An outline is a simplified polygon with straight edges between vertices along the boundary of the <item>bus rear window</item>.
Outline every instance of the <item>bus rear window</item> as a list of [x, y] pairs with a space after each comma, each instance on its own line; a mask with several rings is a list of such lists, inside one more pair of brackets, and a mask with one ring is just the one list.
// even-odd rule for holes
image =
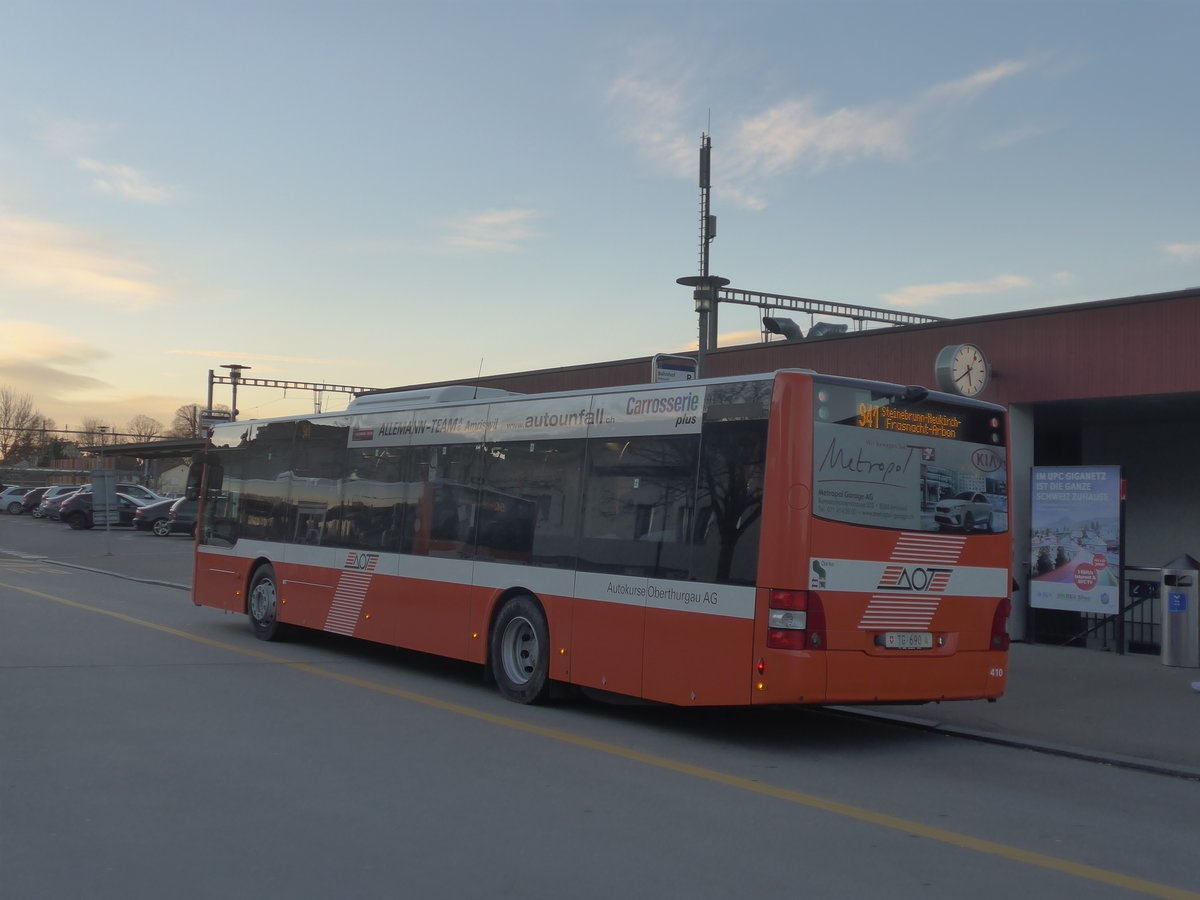
[[846, 523], [920, 531], [946, 531], [964, 533], [1008, 531], [1008, 494], [1004, 412], [1001, 407], [916, 391], [911, 393], [885, 385], [814, 380], [813, 413], [813, 503], [816, 516]]

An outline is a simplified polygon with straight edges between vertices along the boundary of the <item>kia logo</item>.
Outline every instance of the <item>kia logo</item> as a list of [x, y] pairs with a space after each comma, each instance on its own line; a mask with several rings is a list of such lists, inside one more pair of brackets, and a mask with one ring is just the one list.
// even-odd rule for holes
[[994, 472], [1003, 468], [1004, 464], [1003, 457], [995, 451], [989, 448], [981, 448], [974, 451], [972, 458], [972, 462], [976, 469], [983, 472]]

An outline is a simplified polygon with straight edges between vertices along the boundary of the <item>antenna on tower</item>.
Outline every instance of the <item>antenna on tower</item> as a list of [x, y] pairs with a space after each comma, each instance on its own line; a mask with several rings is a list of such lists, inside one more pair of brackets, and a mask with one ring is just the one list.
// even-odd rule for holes
[[677, 284], [692, 287], [699, 328], [697, 356], [697, 377], [705, 377], [707, 351], [717, 347], [717, 291], [729, 283], [729, 279], [709, 275], [709, 246], [716, 235], [716, 217], [711, 212], [711, 138], [708, 133], [702, 133], [699, 163], [700, 210], [700, 274], [677, 279]]
[[709, 266], [710, 246], [717, 234], [717, 217], [712, 213], [711, 200], [711, 158], [712, 142], [710, 133], [702, 133], [699, 167], [700, 207], [700, 275], [708, 287], [711, 297], [710, 309], [705, 317], [702, 345], [707, 349], [717, 349], [718, 321], [716, 295], [717, 286], [711, 283]]
[[705, 276], [709, 275], [709, 246], [716, 235], [716, 216], [711, 213], [711, 136], [705, 132], [702, 136], [700, 151], [699, 170], [700, 204], [700, 275]]

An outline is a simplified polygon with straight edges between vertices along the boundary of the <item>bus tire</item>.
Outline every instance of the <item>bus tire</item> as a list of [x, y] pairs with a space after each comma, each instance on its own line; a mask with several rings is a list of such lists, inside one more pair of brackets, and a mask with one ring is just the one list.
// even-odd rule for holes
[[548, 627], [545, 615], [538, 601], [527, 593], [507, 599], [496, 617], [492, 630], [490, 644], [490, 668], [498, 688], [505, 698], [522, 704], [536, 704], [547, 699], [550, 687], [549, 670], [550, 647]]
[[274, 641], [282, 638], [283, 628], [277, 617], [278, 609], [278, 586], [273, 567], [269, 565], [262, 565], [253, 574], [247, 594], [247, 612], [253, 632], [258, 639], [265, 641]]

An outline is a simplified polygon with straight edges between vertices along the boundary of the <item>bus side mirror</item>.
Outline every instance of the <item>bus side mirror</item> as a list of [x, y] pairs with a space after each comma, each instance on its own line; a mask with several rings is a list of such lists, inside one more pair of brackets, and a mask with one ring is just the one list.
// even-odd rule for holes
[[194, 458], [189, 470], [184, 495], [188, 501], [197, 501], [201, 495], [201, 485], [204, 471], [209, 462], [209, 454], [201, 454]]

